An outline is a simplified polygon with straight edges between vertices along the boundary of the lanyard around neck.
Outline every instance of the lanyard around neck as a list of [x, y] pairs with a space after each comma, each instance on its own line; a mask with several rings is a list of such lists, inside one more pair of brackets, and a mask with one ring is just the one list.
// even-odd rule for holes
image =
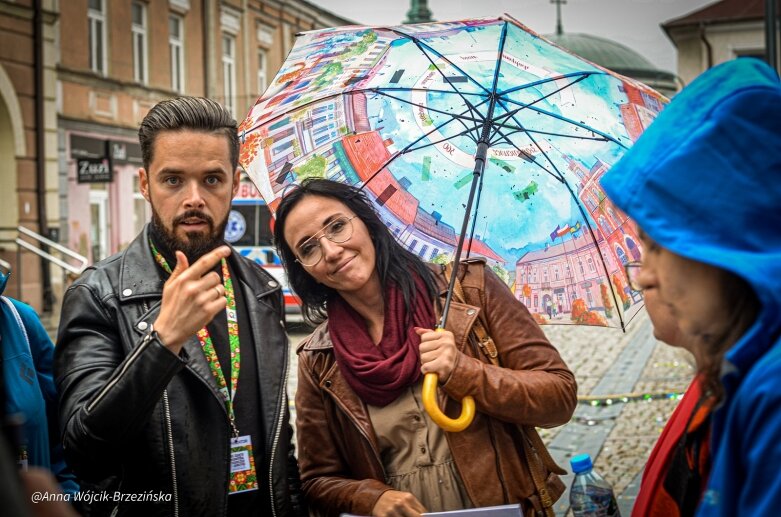
[[[221, 261], [223, 282], [227, 304], [226, 311], [230, 353], [230, 391], [228, 388], [225, 377], [210, 334], [206, 326], [202, 328], [196, 333], [212, 374], [216, 381], [220, 391], [224, 397], [233, 436], [238, 438], [239, 434], [235, 420], [234, 402], [237, 389], [240, 366], [240, 345], [234, 287], [225, 257]], [[151, 248], [156, 261], [169, 275], [172, 271], [166, 260], [150, 240]]]

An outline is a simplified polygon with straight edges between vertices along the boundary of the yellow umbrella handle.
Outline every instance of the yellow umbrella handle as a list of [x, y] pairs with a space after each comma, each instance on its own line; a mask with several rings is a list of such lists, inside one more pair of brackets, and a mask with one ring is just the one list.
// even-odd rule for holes
[[460, 432], [467, 428], [471, 423], [475, 415], [475, 404], [472, 396], [466, 396], [462, 401], [462, 411], [460, 416], [456, 419], [451, 419], [440, 410], [437, 403], [437, 391], [438, 377], [436, 373], [427, 373], [424, 378], [422, 392], [422, 400], [424, 408], [430, 416], [432, 420], [444, 430], [450, 432]]

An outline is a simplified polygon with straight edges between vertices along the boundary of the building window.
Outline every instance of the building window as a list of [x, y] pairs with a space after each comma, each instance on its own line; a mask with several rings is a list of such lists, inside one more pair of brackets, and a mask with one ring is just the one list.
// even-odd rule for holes
[[258, 51], [258, 74], [257, 78], [258, 82], [258, 95], [262, 95], [265, 91], [267, 87], [266, 51], [262, 49]]
[[418, 242], [416, 239], [413, 239], [410, 246], [410, 251], [413, 251], [413, 253], [416, 246], [417, 246]]
[[588, 257], [587, 261], [590, 273], [596, 271], [593, 259], [591, 258], [593, 257]]
[[235, 37], [228, 35], [223, 35], [222, 42], [223, 83], [224, 85], [224, 107], [235, 117], [236, 78], [235, 55]]
[[90, 69], [94, 72], [101, 74], [106, 74], [106, 60], [105, 51], [106, 47], [105, 20], [105, 0], [89, 0], [88, 14], [89, 48], [89, 59]]
[[273, 150], [273, 154], [278, 155], [285, 152], [293, 147], [293, 139], [286, 141], [274, 146]]
[[425, 255], [428, 250], [428, 245], [423, 245], [418, 253], [421, 258], [425, 258]]
[[148, 80], [147, 47], [147, 38], [146, 5], [139, 2], [133, 2], [131, 8], [131, 13], [132, 21], [131, 25], [132, 33], [132, 48], [133, 58], [134, 80], [139, 83], [146, 84]]
[[172, 15], [169, 18], [169, 44], [171, 71], [171, 86], [172, 90], [182, 93], [184, 92], [184, 47], [183, 20], [180, 16]]

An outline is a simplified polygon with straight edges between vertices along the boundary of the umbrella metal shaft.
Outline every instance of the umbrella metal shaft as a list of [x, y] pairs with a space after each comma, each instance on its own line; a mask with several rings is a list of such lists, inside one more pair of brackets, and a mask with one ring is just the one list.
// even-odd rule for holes
[[440, 322], [438, 328], [444, 328], [450, 308], [456, 279], [458, 274], [461, 255], [468, 226], [477, 187], [481, 176], [484, 170], [488, 147], [488, 141], [481, 138], [478, 143], [473, 173], [473, 177], [468, 198], [454, 260], [453, 274], [449, 280], [447, 295]]

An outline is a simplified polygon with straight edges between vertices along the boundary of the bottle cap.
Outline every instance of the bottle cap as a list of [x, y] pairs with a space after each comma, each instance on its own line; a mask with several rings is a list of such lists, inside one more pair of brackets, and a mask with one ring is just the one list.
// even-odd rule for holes
[[571, 458], [570, 463], [572, 469], [575, 474], [586, 472], [593, 468], [592, 460], [589, 454], [581, 454], [575, 456]]

